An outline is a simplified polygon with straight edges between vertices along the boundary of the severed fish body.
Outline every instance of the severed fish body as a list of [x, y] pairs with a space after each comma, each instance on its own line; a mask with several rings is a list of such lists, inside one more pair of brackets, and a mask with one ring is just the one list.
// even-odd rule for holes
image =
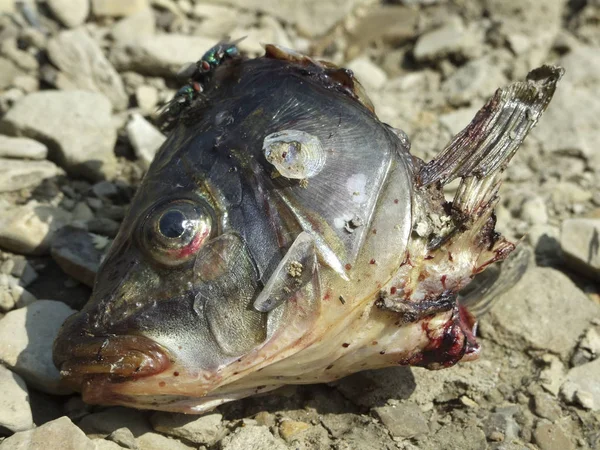
[[[459, 294], [486, 267], [507, 258], [514, 247], [495, 232], [494, 208], [502, 171], [549, 102], [563, 69], [545, 66], [531, 72], [527, 80], [498, 90], [470, 124], [429, 164], [411, 155], [407, 135], [379, 121], [359, 83], [349, 71], [270, 44], [264, 57], [249, 60], [234, 52], [191, 83], [201, 83], [185, 106], [166, 113], [171, 133], [151, 165], [97, 277], [92, 297], [83, 310], [65, 321], [54, 347], [54, 360], [66, 383], [81, 391], [85, 402], [200, 414], [220, 404], [289, 384], [328, 382], [360, 370], [407, 364], [437, 369], [477, 358], [476, 321], [466, 305], [473, 303], [474, 292], [467, 293], [468, 302], [458, 302]], [[453, 202], [445, 202], [442, 187], [457, 177], [462, 181]]]

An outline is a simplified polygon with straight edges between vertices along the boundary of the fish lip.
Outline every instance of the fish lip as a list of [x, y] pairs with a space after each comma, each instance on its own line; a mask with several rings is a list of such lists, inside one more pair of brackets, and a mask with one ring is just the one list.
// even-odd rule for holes
[[156, 375], [165, 371], [172, 365], [172, 361], [167, 351], [156, 342], [143, 336], [135, 335], [111, 335], [109, 336], [86, 336], [74, 338], [65, 337], [55, 342], [54, 351], [54, 362], [60, 372], [62, 382], [73, 389], [79, 391], [90, 385], [89, 381], [100, 382], [103, 387], [108, 383], [119, 383]]

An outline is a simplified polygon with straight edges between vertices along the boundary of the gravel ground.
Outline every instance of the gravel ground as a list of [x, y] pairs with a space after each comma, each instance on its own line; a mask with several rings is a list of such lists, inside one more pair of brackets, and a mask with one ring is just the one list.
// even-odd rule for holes
[[[600, 449], [600, 126], [600, 2], [596, 0], [448, 0], [399, 0], [380, 3], [373, 0], [57, 0], [17, 2], [0, 0], [0, 205], [0, 449], [343, 449]], [[88, 406], [58, 383], [58, 374], [51, 361], [51, 342], [63, 320], [86, 302], [101, 257], [114, 237], [138, 183], [164, 137], [153, 125], [157, 107], [171, 97], [178, 86], [172, 75], [186, 62], [193, 61], [223, 36], [248, 36], [239, 46], [250, 55], [260, 54], [262, 42], [274, 42], [351, 67], [369, 91], [381, 119], [408, 132], [415, 154], [429, 160], [466, 123], [494, 90], [543, 63], [560, 63], [567, 71], [549, 109], [508, 168], [498, 213], [500, 231], [534, 249], [535, 263], [480, 323], [481, 360], [437, 372], [401, 367], [359, 373], [332, 384], [283, 388], [270, 394], [227, 404], [202, 417]]]

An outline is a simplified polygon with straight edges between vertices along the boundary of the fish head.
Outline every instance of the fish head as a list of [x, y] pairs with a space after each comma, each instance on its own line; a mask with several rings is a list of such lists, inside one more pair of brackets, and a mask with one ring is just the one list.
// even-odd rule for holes
[[[440, 158], [426, 164], [411, 155], [407, 136], [379, 121], [363, 89], [350, 72], [279, 47], [268, 46], [264, 58], [229, 57], [202, 79], [203, 89], [166, 121], [174, 127], [153, 161], [98, 272], [91, 298], [82, 310], [66, 320], [55, 341], [53, 358], [65, 382], [81, 392], [85, 402], [199, 414], [225, 402], [274, 389], [282, 385], [331, 381], [361, 370], [403, 364], [440, 368], [478, 356], [473, 317], [457, 301], [459, 291], [484, 267], [505, 257], [513, 248], [494, 233], [493, 204], [497, 187], [494, 160], [484, 164], [491, 172], [473, 182], [473, 173], [463, 170], [479, 156], [476, 144], [464, 160]], [[455, 175], [468, 181], [452, 206], [443, 200], [442, 185]], [[467, 132], [477, 144], [486, 140], [485, 129], [483, 133]]]

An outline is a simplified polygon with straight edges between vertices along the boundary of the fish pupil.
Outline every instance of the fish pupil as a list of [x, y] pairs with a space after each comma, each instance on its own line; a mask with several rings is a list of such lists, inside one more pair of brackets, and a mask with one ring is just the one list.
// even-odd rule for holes
[[165, 213], [161, 218], [159, 224], [159, 229], [162, 235], [168, 238], [178, 238], [185, 232], [184, 223], [186, 219], [185, 215], [181, 212], [177, 210], [172, 210]]

